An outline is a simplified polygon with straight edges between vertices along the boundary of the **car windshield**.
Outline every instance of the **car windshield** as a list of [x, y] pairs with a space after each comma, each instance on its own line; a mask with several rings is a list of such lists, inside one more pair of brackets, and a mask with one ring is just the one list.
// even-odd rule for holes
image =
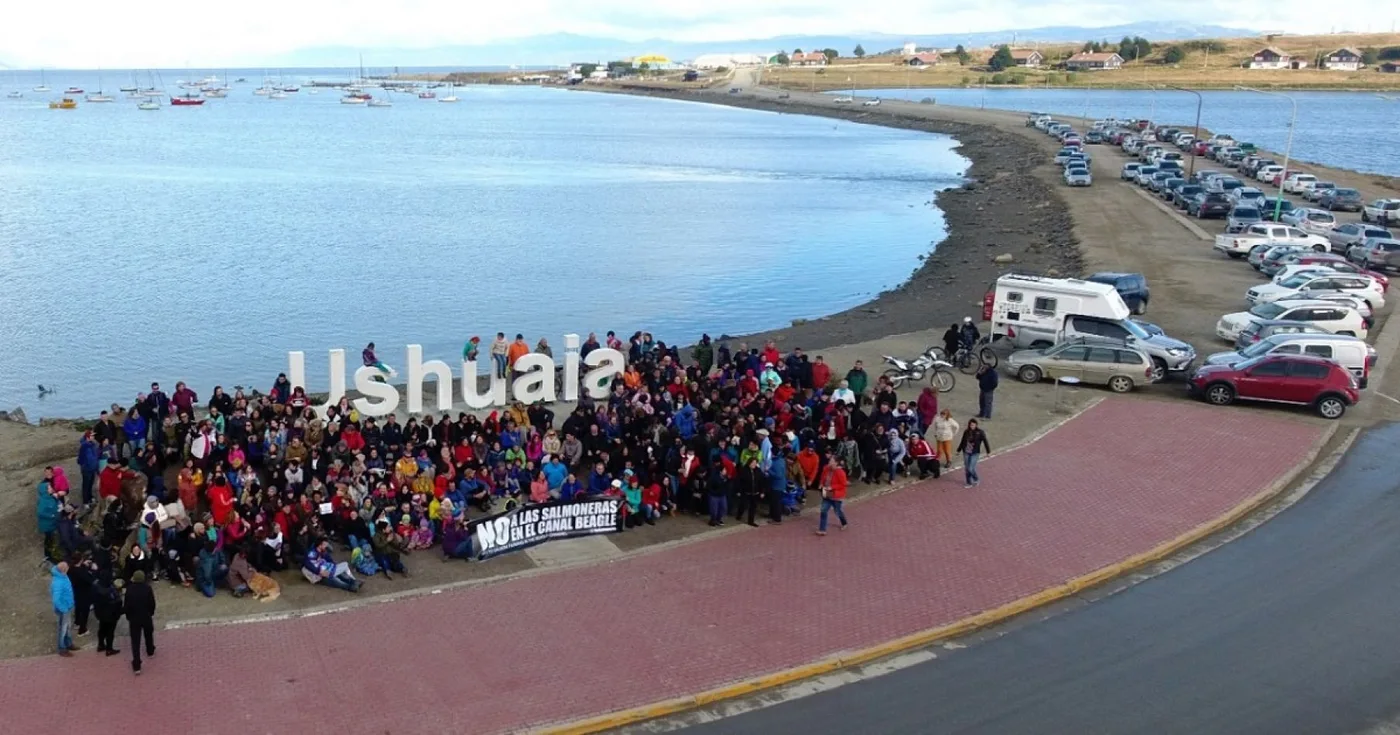
[[1267, 355], [1260, 355], [1232, 365], [1233, 369], [1238, 370], [1248, 370], [1255, 366], [1267, 358]]
[[1258, 209], [1250, 207], [1236, 207], [1233, 211], [1233, 216], [1237, 218], [1250, 219], [1256, 219], [1260, 217], [1260, 213]]
[[1257, 317], [1264, 319], [1274, 319], [1285, 311], [1286, 307], [1277, 303], [1267, 303], [1257, 305], [1248, 312]]
[[1315, 190], [1319, 190], [1330, 189], [1335, 188], [1335, 183], [1331, 182], [1316, 182], [1313, 187]]
[[1255, 358], [1266, 354], [1277, 345], [1268, 339], [1255, 342], [1242, 350], [1238, 350], [1238, 354], [1246, 360]]
[[1329, 213], [1313, 211], [1307, 214], [1308, 219], [1315, 222], [1328, 222], [1335, 221], [1334, 216]]
[[1135, 337], [1143, 340], [1150, 339], [1151, 335], [1148, 331], [1132, 320], [1123, 320], [1120, 324]]
[[1073, 176], [1078, 175], [1088, 175], [1088, 170], [1081, 167], [1069, 168], [1069, 174]]
[[1314, 273], [1299, 273], [1283, 281], [1280, 285], [1289, 288], [1298, 288], [1316, 277]]
[[1359, 192], [1354, 189], [1336, 189], [1332, 192], [1334, 197], [1359, 197]]

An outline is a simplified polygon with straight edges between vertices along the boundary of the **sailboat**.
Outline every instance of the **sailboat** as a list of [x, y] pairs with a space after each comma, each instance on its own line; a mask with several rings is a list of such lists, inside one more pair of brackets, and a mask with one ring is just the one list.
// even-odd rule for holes
[[367, 103], [367, 107], [391, 107], [392, 105], [391, 101], [386, 98], [372, 98]]
[[274, 91], [267, 95], [271, 99], [285, 99], [289, 96], [285, 91], [278, 89]]
[[124, 86], [119, 88], [119, 92], [127, 94], [130, 96], [134, 96], [139, 90], [139, 86], [136, 77], [135, 70], [132, 73], [132, 81], [131, 86]]
[[[23, 91], [16, 89], [7, 93], [7, 98], [12, 99], [19, 99], [23, 97]], [[11, 72], [15, 82], [18, 83], [18, 77], [17, 73]]]
[[449, 85], [449, 90], [448, 95], [438, 99], [439, 102], [446, 103], [455, 103], [459, 101], [458, 97], [455, 94], [455, 85]]
[[43, 93], [51, 91], [48, 86], [47, 86], [43, 68], [40, 69], [41, 79], [41, 84], [33, 88], [33, 91]]
[[160, 102], [155, 99], [146, 99], [136, 105], [138, 109], [143, 111], [158, 110], [161, 108]]
[[100, 69], [98, 75], [99, 84], [96, 93], [92, 94], [88, 94], [85, 98], [87, 102], [94, 103], [99, 103], [114, 102], [115, 98], [104, 93], [102, 87], [102, 79]]

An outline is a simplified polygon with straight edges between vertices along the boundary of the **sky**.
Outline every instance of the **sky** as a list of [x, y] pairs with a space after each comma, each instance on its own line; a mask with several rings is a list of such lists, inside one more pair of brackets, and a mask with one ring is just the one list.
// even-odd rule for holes
[[41, 3], [16, 0], [7, 4], [0, 30], [0, 63], [13, 68], [143, 68], [257, 66], [297, 51], [325, 47], [363, 49], [368, 64], [374, 48], [421, 48], [476, 44], [560, 32], [636, 41], [657, 38], [685, 41], [740, 40], [799, 34], [858, 34], [862, 32], [935, 34], [1074, 25], [1103, 26], [1145, 21], [1168, 21], [1293, 32], [1388, 31], [1400, 16], [1400, 10], [1376, 14], [1386, 3], [1353, 2], [1330, 6], [1320, 14], [1316, 0], [1233, 0], [1229, 3], [1183, 0], [1167, 3], [1139, 3], [1126, 0], [987, 0], [973, 4], [943, 0], [868, 4], [843, 0], [717, 0], [639, 3], [634, 0], [531, 0], [525, 4], [453, 0], [248, 0], [235, 3], [191, 3], [184, 0], [47, 0]]

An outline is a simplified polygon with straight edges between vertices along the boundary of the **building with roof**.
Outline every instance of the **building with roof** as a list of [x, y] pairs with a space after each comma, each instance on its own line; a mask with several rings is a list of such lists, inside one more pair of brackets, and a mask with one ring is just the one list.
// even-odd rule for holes
[[906, 64], [913, 67], [920, 67], [933, 66], [941, 63], [941, 55], [936, 51], [914, 53], [905, 59]]
[[1247, 68], [1254, 69], [1284, 69], [1289, 68], [1292, 61], [1291, 55], [1275, 47], [1270, 46], [1259, 50], [1253, 54]]
[[1362, 54], [1354, 48], [1343, 47], [1325, 56], [1321, 65], [1323, 69], [1331, 70], [1352, 71], [1360, 70], [1363, 65]]
[[1088, 52], [1081, 52], [1072, 56], [1065, 62], [1067, 69], [1077, 71], [1110, 70], [1121, 68], [1124, 61], [1119, 54], [1111, 52], [1096, 53]]
[[1017, 66], [1031, 68], [1039, 68], [1044, 62], [1044, 57], [1042, 53], [1034, 49], [1011, 49], [1010, 53], [1014, 63]]
[[820, 51], [811, 51], [803, 53], [794, 54], [789, 57], [789, 64], [795, 66], [825, 66], [828, 62], [826, 55]]

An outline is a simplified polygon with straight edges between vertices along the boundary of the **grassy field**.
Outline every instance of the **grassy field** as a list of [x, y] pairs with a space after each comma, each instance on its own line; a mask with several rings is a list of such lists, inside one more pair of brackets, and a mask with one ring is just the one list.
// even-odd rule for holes
[[[950, 54], [937, 66], [911, 70], [897, 57], [838, 58], [830, 67], [769, 67], [764, 73], [764, 83], [800, 89], [824, 90], [917, 87], [953, 87], [1003, 83], [1018, 86], [1133, 88], [1149, 85], [1173, 85], [1191, 88], [1228, 88], [1239, 85], [1274, 88], [1400, 90], [1400, 73], [1383, 74], [1370, 67], [1354, 73], [1310, 68], [1299, 70], [1253, 70], [1242, 67], [1256, 50], [1271, 45], [1312, 64], [1316, 56], [1345, 46], [1358, 49], [1400, 46], [1400, 34], [1337, 34], [1333, 35], [1264, 37], [1217, 39], [1224, 51], [1187, 51], [1184, 59], [1176, 64], [1163, 63], [1162, 54], [1176, 43], [1151, 39], [1153, 51], [1141, 60], [1128, 60], [1122, 69], [1075, 73], [1053, 68], [1009, 70], [998, 79], [985, 65], [993, 49], [969, 49], [970, 58], [967, 66], [960, 66]], [[1037, 46], [1050, 68], [1079, 51], [1081, 44], [1046, 44]]]

